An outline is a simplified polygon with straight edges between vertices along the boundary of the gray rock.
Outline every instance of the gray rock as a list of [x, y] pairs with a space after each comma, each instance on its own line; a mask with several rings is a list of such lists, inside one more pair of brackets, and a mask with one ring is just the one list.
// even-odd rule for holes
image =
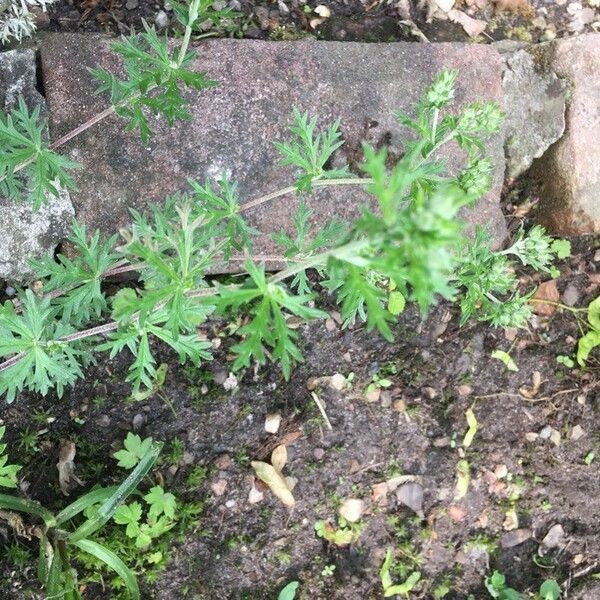
[[139, 4], [139, 0], [127, 0], [125, 7], [128, 10], [133, 10], [137, 8]]
[[421, 484], [414, 482], [409, 482], [400, 486], [396, 491], [396, 496], [398, 501], [412, 510], [420, 516], [423, 516], [423, 505], [424, 491]]
[[[48, 201], [38, 212], [34, 212], [30, 203], [25, 198], [20, 202], [0, 196], [0, 278], [17, 282], [26, 282], [32, 275], [30, 260], [52, 255], [58, 243], [67, 236], [74, 211], [67, 191], [61, 190], [60, 197], [48, 196]], [[46, 108], [44, 99], [38, 91], [36, 85], [36, 63], [34, 50], [14, 50], [0, 53], [0, 106], [2, 110], [9, 111], [17, 105], [19, 98], [23, 98], [30, 110], [39, 107], [42, 117], [46, 117]]]
[[559, 235], [600, 234], [600, 203], [598, 197], [600, 182], [600, 104], [600, 34], [592, 33], [554, 41], [539, 48], [539, 61], [568, 83], [568, 99], [566, 117], [566, 133], [533, 165], [533, 174], [538, 175], [543, 184], [538, 215], [539, 221], [553, 233]]
[[170, 20], [168, 16], [165, 11], [161, 10], [156, 14], [154, 22], [156, 27], [159, 30], [165, 29], [169, 24]]
[[564, 539], [565, 533], [563, 528], [560, 524], [556, 524], [551, 527], [542, 541], [542, 545], [544, 549], [551, 549], [556, 548], [562, 545]]
[[501, 547], [505, 549], [513, 547], [521, 544], [532, 538], [532, 531], [526, 528], [521, 528], [503, 534], [501, 538]]
[[[226, 171], [239, 185], [241, 204], [288, 185], [294, 180], [294, 167], [283, 167], [272, 141], [288, 139], [293, 107], [318, 115], [324, 125], [339, 117], [345, 144], [337, 153], [335, 164], [360, 162], [361, 141], [365, 139], [376, 146], [389, 141], [391, 152], [399, 155], [410, 135], [393, 117], [394, 110], [414, 111], [414, 106], [435, 75], [443, 68], [460, 68], [454, 109], [475, 99], [502, 101], [502, 60], [493, 48], [472, 44], [429, 44], [393, 43], [381, 45], [316, 41], [278, 42], [224, 39], [203, 42], [197, 48], [200, 55], [193, 67], [221, 83], [218, 88], [190, 94], [192, 119], [171, 129], [162, 119], [151, 121], [156, 133], [145, 146], [136, 133], [125, 132], [124, 122], [114, 116], [65, 145], [64, 150], [84, 165], [75, 175], [80, 190], [74, 195], [77, 217], [90, 228], [112, 234], [130, 223], [129, 207], [144, 211], [150, 202], [161, 202], [168, 194], [187, 188], [186, 178], [214, 178]], [[108, 98], [92, 94], [95, 86], [87, 69], [97, 65], [118, 72], [120, 62], [102, 36], [72, 34], [48, 35], [42, 43], [41, 56], [45, 87], [51, 112], [52, 135], [58, 137], [106, 107]], [[493, 192], [463, 214], [469, 225], [490, 223], [493, 239], [499, 243], [507, 233], [498, 202], [504, 174], [503, 140], [501, 135], [492, 137], [485, 143], [495, 168]], [[370, 197], [361, 189], [347, 187], [343, 189], [319, 188], [309, 200], [317, 224], [334, 215], [347, 219], [355, 218]], [[288, 228], [298, 199], [290, 195], [245, 213], [252, 225], [266, 234], [257, 240], [256, 253], [278, 253], [269, 233]], [[466, 155], [456, 146], [448, 146], [448, 170], [454, 172], [465, 165]]]
[[506, 67], [503, 77], [503, 85], [507, 107], [505, 151], [507, 162], [507, 174], [512, 177], [517, 177], [529, 169], [535, 159], [541, 157], [548, 148], [561, 137], [565, 128], [566, 84], [551, 71], [541, 71], [530, 51], [522, 49], [506, 56]]

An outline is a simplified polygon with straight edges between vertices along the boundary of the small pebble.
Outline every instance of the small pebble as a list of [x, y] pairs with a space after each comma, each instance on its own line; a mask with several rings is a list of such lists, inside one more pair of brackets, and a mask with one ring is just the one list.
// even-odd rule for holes
[[313, 455], [316, 460], [320, 460], [324, 457], [325, 453], [324, 449], [320, 448], [315, 448], [313, 452]]
[[139, 5], [139, 1], [137, 0], [127, 0], [125, 7], [128, 10], [132, 10], [136, 9]]
[[169, 18], [165, 11], [161, 10], [156, 14], [155, 19], [155, 25], [158, 30], [160, 30], [166, 28], [169, 24]]
[[138, 431], [145, 425], [146, 421], [146, 417], [144, 414], [138, 413], [133, 417], [132, 421], [132, 425], [133, 431]]

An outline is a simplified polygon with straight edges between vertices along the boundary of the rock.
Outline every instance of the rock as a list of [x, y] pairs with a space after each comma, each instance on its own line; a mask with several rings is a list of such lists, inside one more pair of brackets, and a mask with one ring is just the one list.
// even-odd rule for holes
[[533, 173], [539, 177], [543, 185], [538, 220], [553, 233], [559, 235], [574, 235], [600, 232], [600, 204], [597, 199], [600, 186], [600, 115], [598, 101], [600, 94], [600, 34], [592, 33], [570, 38], [558, 39], [539, 47], [539, 61], [549, 70], [568, 82], [569, 98], [566, 114], [567, 127], [564, 135], [534, 164]]
[[134, 10], [138, 7], [139, 3], [139, 0], [127, 0], [125, 7], [128, 10]]
[[575, 441], [579, 440], [580, 439], [586, 435], [586, 433], [584, 429], [578, 424], [579, 425], [575, 425], [571, 431], [571, 439]]
[[421, 517], [423, 514], [423, 502], [424, 492], [421, 484], [413, 482], [402, 484], [396, 491], [396, 496], [398, 501], [412, 510]]
[[218, 480], [212, 483], [210, 487], [214, 495], [218, 497], [223, 495], [225, 493], [225, 489], [227, 486], [227, 480], [223, 479], [218, 479]]
[[280, 413], [273, 413], [271, 414], [267, 414], [264, 426], [264, 430], [268, 433], [274, 434], [278, 432], [281, 423], [282, 417]]
[[565, 289], [562, 295], [562, 299], [563, 303], [569, 306], [573, 306], [577, 305], [581, 297], [581, 293], [578, 284], [571, 282]]
[[366, 506], [364, 501], [360, 499], [351, 498], [345, 500], [342, 504], [339, 509], [339, 514], [347, 521], [351, 523], [357, 522], [362, 516], [365, 510]]
[[166, 28], [169, 24], [170, 20], [168, 16], [165, 11], [161, 10], [156, 14], [154, 22], [157, 30], [161, 30]]
[[512, 177], [517, 177], [526, 171], [532, 164], [535, 159], [541, 157], [551, 144], [557, 141], [565, 130], [566, 84], [551, 71], [541, 70], [530, 51], [521, 49], [506, 57], [506, 67], [503, 77], [503, 85], [507, 108], [505, 149], [507, 164], [507, 174]]
[[[242, 203], [291, 184], [295, 168], [281, 166], [273, 141], [287, 138], [294, 106], [319, 116], [321, 123], [329, 123], [340, 116], [346, 144], [336, 153], [334, 163], [355, 162], [363, 138], [376, 145], [389, 140], [392, 153], [400, 153], [409, 134], [395, 120], [392, 113], [399, 108], [413, 113], [414, 106], [436, 73], [443, 68], [460, 68], [454, 108], [478, 98], [502, 102], [502, 59], [491, 47], [471, 44], [431, 44], [393, 43], [382, 45], [307, 40], [288, 42], [225, 39], [205, 41], [198, 46], [200, 55], [193, 67], [221, 83], [218, 88], [190, 95], [192, 120], [170, 129], [161, 119], [152, 122], [156, 135], [144, 146], [137, 134], [125, 132], [124, 123], [115, 115], [64, 146], [65, 152], [84, 164], [75, 175], [80, 191], [72, 195], [78, 218], [91, 229], [99, 228], [105, 233], [113, 233], [130, 222], [128, 207], [144, 210], [150, 202], [162, 201], [166, 195], [186, 188], [188, 176], [202, 180], [227, 172], [238, 182]], [[63, 34], [46, 36], [41, 47], [41, 61], [54, 139], [108, 106], [107, 96], [97, 96], [87, 68], [99, 65], [114, 71], [119, 69], [119, 58], [109, 50], [106, 39], [97, 35]], [[503, 142], [501, 134], [487, 141], [490, 157], [495, 167], [493, 192], [463, 215], [470, 224], [490, 222], [495, 242], [503, 240], [506, 230], [498, 202], [504, 171]], [[321, 188], [315, 192], [313, 221], [320, 224], [333, 214], [346, 219], [355, 217], [368, 196], [362, 190], [347, 187], [343, 189]], [[288, 196], [246, 213], [252, 225], [268, 233], [288, 227], [297, 202], [293, 196]], [[453, 171], [464, 165], [465, 156], [457, 147], [450, 148], [449, 169]], [[256, 241], [256, 252], [272, 253], [277, 250], [268, 234]]]
[[[25, 197], [21, 202], [0, 196], [0, 278], [16, 282], [26, 282], [32, 275], [30, 260], [53, 255], [55, 248], [69, 233], [74, 211], [67, 191], [61, 190], [59, 197], [48, 195], [48, 202], [36, 213]], [[36, 60], [34, 50], [15, 50], [0, 53], [0, 110], [9, 111], [17, 105], [19, 98], [23, 98], [30, 111], [39, 106], [42, 118], [46, 117], [46, 108], [44, 99], [37, 89]]]
[[138, 413], [136, 414], [135, 414], [132, 420], [132, 428], [134, 432], [137, 432], [141, 430], [145, 425], [147, 420], [146, 416], [142, 413]]
[[501, 547], [505, 549], [513, 547], [521, 544], [528, 540], [532, 537], [532, 532], [527, 528], [522, 528], [510, 531], [502, 535], [501, 540]]
[[560, 524], [556, 524], [551, 527], [542, 541], [542, 545], [544, 549], [551, 549], [556, 548], [562, 545], [565, 534], [563, 528]]

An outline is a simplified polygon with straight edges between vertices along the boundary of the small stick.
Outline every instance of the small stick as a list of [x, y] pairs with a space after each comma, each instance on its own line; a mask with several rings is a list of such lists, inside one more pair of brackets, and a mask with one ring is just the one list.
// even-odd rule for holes
[[311, 395], [321, 414], [325, 422], [328, 429], [332, 431], [333, 428], [329, 420], [322, 403], [320, 399], [318, 397], [314, 392], [311, 392]]

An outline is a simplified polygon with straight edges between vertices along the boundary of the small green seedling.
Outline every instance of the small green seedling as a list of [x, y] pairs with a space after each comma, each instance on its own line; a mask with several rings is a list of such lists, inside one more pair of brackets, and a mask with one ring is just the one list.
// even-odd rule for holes
[[384, 592], [384, 597], [389, 597], [399, 595], [404, 596], [408, 598], [410, 592], [412, 591], [419, 581], [421, 577], [421, 573], [417, 571], [412, 572], [404, 582], [400, 584], [393, 584], [390, 573], [394, 560], [393, 552], [392, 548], [388, 548], [387, 550], [385, 559], [380, 570], [380, 576], [381, 582]]
[[359, 522], [351, 523], [342, 517], [338, 517], [338, 527], [336, 527], [328, 521], [321, 520], [316, 522], [314, 526], [315, 531], [318, 536], [339, 547], [344, 547], [356, 542], [359, 539], [365, 524]]
[[557, 363], [563, 365], [568, 368], [572, 369], [575, 365], [575, 363], [571, 357], [564, 355], [558, 355], [556, 358]]
[[498, 571], [494, 571], [493, 574], [485, 579], [485, 586], [490, 596], [495, 599], [502, 600], [524, 600], [521, 594], [512, 588], [508, 587], [506, 584], [506, 579], [504, 575]]
[[278, 596], [278, 600], [295, 600], [297, 590], [299, 586], [299, 581], [292, 581], [285, 586], [281, 591]]
[[561, 592], [560, 587], [555, 580], [547, 579], [541, 585], [538, 594], [540, 600], [559, 600], [561, 596]]
[[579, 366], [585, 366], [587, 360], [592, 350], [596, 347], [600, 345], [600, 296], [593, 301], [588, 305], [587, 320], [589, 329], [587, 333], [579, 339], [576, 356]]
[[324, 567], [321, 572], [321, 576], [326, 577], [332, 577], [334, 574], [336, 567], [337, 566], [333, 564], [329, 564]]
[[152, 438], [147, 438], [142, 440], [139, 435], [129, 432], [124, 441], [124, 449], [118, 451], [113, 455], [118, 461], [118, 466], [127, 469], [132, 469], [148, 451], [152, 444]]
[[17, 488], [17, 474], [22, 467], [20, 465], [8, 464], [8, 455], [5, 453], [7, 445], [6, 443], [1, 443], [1, 441], [5, 433], [6, 427], [0, 425], [0, 487], [11, 488]]

